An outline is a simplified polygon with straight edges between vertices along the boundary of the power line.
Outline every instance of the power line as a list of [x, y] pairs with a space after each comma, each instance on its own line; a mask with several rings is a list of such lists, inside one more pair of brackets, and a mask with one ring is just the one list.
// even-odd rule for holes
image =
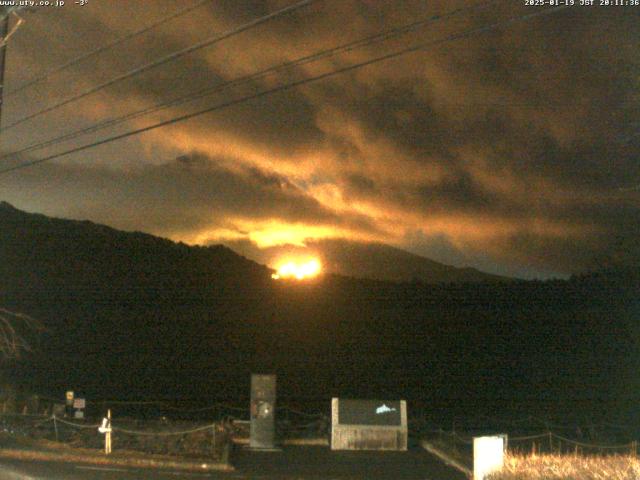
[[421, 50], [427, 47], [433, 46], [466, 38], [509, 25], [519, 21], [525, 21], [537, 17], [550, 14], [568, 8], [568, 4], [525, 15], [514, 17], [504, 21], [494, 23], [460, 33], [450, 35], [441, 39], [412, 46], [329, 72], [323, 74], [293, 82], [241, 98], [218, 104], [208, 108], [180, 116], [151, 125], [77, 147], [39, 159], [21, 163], [12, 167], [0, 169], [0, 174], [2, 174], [43, 163], [55, 159], [118, 140], [184, 121], [198, 116], [272, 94], [314, 82], [393, 58]]
[[206, 87], [178, 98], [163, 102], [150, 107], [106, 120], [101, 122], [39, 143], [35, 143], [16, 151], [0, 156], [0, 161], [16, 155], [29, 152], [47, 147], [113, 126], [117, 125], [129, 120], [205, 97], [225, 89], [265, 77], [271, 73], [314, 62], [331, 56], [376, 44], [418, 29], [427, 25], [447, 19], [466, 11], [475, 10], [493, 4], [497, 0], [491, 0], [469, 7], [459, 8], [440, 15], [435, 15], [373, 35], [350, 42], [265, 69], [255, 73], [242, 76], [226, 82]]
[[317, 0], [303, 0], [283, 8], [220, 34], [207, 39], [163, 57], [158, 60], [143, 65], [86, 90], [75, 96], [71, 97], [51, 106], [22, 118], [8, 125], [0, 130], [2, 132], [12, 128], [25, 122], [69, 104], [101, 90], [118, 82], [139, 74], [183, 56], [231, 37], [257, 26], [279, 16], [299, 9], [312, 3]]
[[10, 90], [6, 93], [5, 97], [9, 97], [31, 86], [59, 73], [64, 70], [114, 47], [143, 34], [161, 25], [181, 16], [183, 16], [192, 11], [211, 1], [212, 0], [202, 0], [194, 5], [178, 11], [155, 22], [141, 29], [121, 37], [113, 41], [72, 59], [59, 66], [58, 66], [15, 88]]

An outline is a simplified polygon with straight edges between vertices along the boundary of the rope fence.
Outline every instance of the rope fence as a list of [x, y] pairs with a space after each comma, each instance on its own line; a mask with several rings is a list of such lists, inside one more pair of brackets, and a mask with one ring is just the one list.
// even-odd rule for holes
[[[555, 430], [575, 430], [578, 428], [585, 430], [591, 428], [603, 428], [616, 429], [630, 431], [640, 431], [640, 423], [631, 424], [633, 423], [622, 424], [603, 420], [595, 422], [594, 421], [576, 422], [566, 425], [562, 425], [552, 420], [543, 418], [533, 415], [529, 415], [518, 418], [501, 418], [484, 414], [471, 417], [454, 417], [453, 424], [473, 425], [474, 424], [482, 425], [488, 423], [494, 426], [510, 426], [516, 428], [520, 428], [527, 425], [532, 426], [542, 426], [546, 429]], [[427, 417], [419, 417], [411, 419], [412, 422], [417, 423]]]
[[[414, 438], [429, 435], [438, 435], [452, 444], [457, 444], [467, 448], [473, 444], [473, 437], [476, 433], [501, 431], [512, 432], [517, 435], [507, 437], [510, 448], [519, 449], [530, 448], [534, 451], [565, 452], [571, 449], [589, 452], [631, 452], [636, 454], [638, 442], [633, 438], [640, 434], [640, 426], [626, 425], [609, 421], [587, 422], [580, 425], [564, 425], [533, 415], [527, 415], [520, 418], [501, 418], [482, 414], [466, 421], [454, 420], [452, 429], [435, 428], [427, 415], [414, 415], [409, 420], [410, 433]], [[103, 400], [87, 401], [87, 410], [94, 418], [105, 411], [107, 407], [134, 407], [130, 409], [118, 408], [120, 420], [113, 421], [112, 433], [134, 437], [157, 438], [183, 437], [204, 432], [212, 432], [221, 425], [231, 426], [234, 420], [249, 419], [249, 408], [220, 402], [205, 406], [181, 407], [177, 401], [152, 400]], [[325, 434], [330, 426], [330, 418], [326, 413], [306, 411], [287, 405], [278, 405], [277, 409], [277, 425], [280, 432], [294, 435]], [[0, 412], [0, 419], [12, 418], [28, 420], [33, 428], [43, 428], [52, 423], [56, 438], [65, 437], [65, 428], [83, 431], [98, 430], [99, 424], [81, 422], [62, 417], [60, 411], [52, 408], [64, 404], [64, 400], [41, 396], [34, 396], [50, 404], [45, 412], [54, 411], [53, 415], [33, 413]], [[176, 412], [187, 415], [202, 413], [202, 417], [195, 415], [191, 419], [215, 418], [215, 422], [177, 430], [161, 430], [166, 421], [165, 412]], [[157, 418], [155, 431], [128, 427], [136, 422], [131, 418], [139, 418], [136, 413], [141, 413], [143, 418]], [[466, 425], [464, 434], [456, 430], [456, 424]], [[578, 438], [571, 439], [573, 431]], [[168, 422], [182, 422], [173, 419]], [[126, 415], [135, 411], [133, 416]], [[477, 425], [473, 429], [468, 425]], [[170, 418], [175, 416], [167, 413]]]
[[[97, 401], [86, 401], [87, 405], [99, 405], [103, 410], [110, 406], [153, 406], [160, 407], [164, 410], [173, 411], [187, 414], [221, 410], [225, 410], [239, 412], [248, 412], [248, 407], [240, 407], [223, 402], [219, 402], [207, 406], [191, 408], [176, 406], [174, 402], [163, 400], [151, 400], [147, 401], [127, 400], [101, 400]], [[319, 418], [326, 417], [326, 414], [318, 412], [307, 412], [284, 405], [275, 407], [277, 411], [289, 413], [295, 415], [311, 418]], [[63, 400], [46, 397], [40, 397], [41, 399], [58, 403], [64, 403]]]
[[[637, 450], [637, 441], [632, 441], [627, 443], [611, 445], [589, 443], [571, 439], [553, 432], [549, 431], [533, 435], [507, 437], [509, 444], [516, 442], [529, 442], [536, 440], [548, 439], [549, 441], [556, 440], [570, 445], [589, 449], [600, 450]], [[186, 435], [215, 428], [217, 424], [213, 423], [185, 430], [173, 431], [140, 431], [132, 430], [120, 427], [113, 427], [113, 431], [131, 435], [152, 436], [173, 436]], [[453, 441], [467, 445], [473, 445], [473, 437], [460, 434], [456, 432], [450, 432], [439, 429], [431, 429], [429, 432], [446, 436], [452, 439]], [[69, 426], [82, 429], [96, 429], [100, 426], [99, 424], [91, 425], [81, 424], [58, 418], [54, 415], [39, 424], [51, 421], [56, 421]], [[315, 426], [317, 425], [317, 420], [306, 424], [296, 425], [294, 429], [303, 429]], [[556, 449], [560, 450], [560, 445], [556, 444]], [[550, 449], [554, 444], [550, 443]], [[318, 414], [321, 418], [324, 415]]]
[[[29, 439], [36, 442], [53, 440], [77, 447], [100, 450], [104, 449], [105, 453], [111, 453], [112, 437], [115, 449], [135, 451], [149, 454], [172, 455], [182, 455], [194, 458], [223, 459], [228, 453], [231, 437], [229, 417], [222, 421], [191, 425], [186, 421], [168, 422], [161, 420], [136, 420], [129, 418], [105, 418], [102, 423], [89, 422], [69, 419], [55, 414], [49, 415], [22, 415], [18, 414], [4, 415], [0, 414], [0, 425], [6, 433]], [[41, 448], [50, 448], [46, 442]]]
[[123, 428], [117, 427], [113, 427], [113, 432], [119, 432], [131, 435], [152, 436], [174, 436], [185, 435], [202, 431], [209, 430], [213, 428], [216, 428], [217, 424], [213, 423], [213, 424], [197, 427], [188, 430], [178, 431], [155, 432], [147, 431], [135, 431]]
[[[586, 442], [569, 438], [551, 431], [529, 435], [519, 436], [509, 436], [508, 434], [506, 438], [509, 449], [519, 449], [514, 444], [525, 443], [526, 447], [521, 449], [529, 449], [534, 452], [543, 453], [541, 452], [564, 453], [570, 452], [579, 453], [581, 450], [583, 453], [596, 452], [603, 453], [607, 452], [616, 453], [629, 453], [633, 455], [637, 455], [638, 449], [638, 441], [634, 440], [624, 443], [615, 444], [593, 443]], [[454, 431], [447, 431], [440, 429], [423, 430], [424, 433], [437, 434], [441, 439], [446, 438], [454, 447], [456, 444], [463, 445], [467, 448], [473, 445], [473, 440], [474, 436], [468, 435], [463, 435]]]
[[617, 445], [605, 445], [591, 444], [577, 441], [565, 438], [556, 434], [551, 434], [552, 437], [575, 446], [579, 446], [587, 448], [602, 449], [626, 449], [634, 447], [637, 442], [633, 441], [627, 444]]
[[[593, 428], [614, 429], [625, 431], [640, 431], [640, 424], [623, 424], [604, 420], [596, 422], [579, 422], [569, 425], [562, 425], [549, 419], [533, 415], [526, 415], [519, 418], [501, 418], [485, 414], [462, 420], [455, 420], [454, 423], [473, 424], [484, 420], [495, 426], [504, 426], [521, 427], [525, 424], [542, 426], [545, 430], [558, 431], [573, 431], [577, 429], [588, 430]], [[163, 410], [179, 412], [186, 414], [223, 410], [247, 413], [249, 407], [240, 407], [223, 402], [217, 402], [207, 406], [189, 408], [176, 405], [177, 401], [160, 400], [87, 400], [87, 406], [99, 406], [104, 410], [110, 406], [132, 406], [149, 407], [156, 406]], [[290, 414], [312, 418], [326, 417], [326, 413], [318, 412], [308, 412], [293, 408], [287, 405], [277, 405], [277, 411]], [[37, 396], [41, 399], [54, 403], [64, 403], [64, 399], [55, 398], [44, 396]], [[410, 419], [410, 423], [418, 423], [424, 420], [421, 416]]]
[[77, 428], [90, 429], [96, 429], [101, 426], [98, 424], [91, 425], [81, 424], [74, 422], [68, 421], [56, 416], [57, 415], [52, 415], [51, 418], [54, 422], [59, 422], [63, 424]]
[[509, 437], [509, 441], [528, 441], [543, 438], [548, 438], [550, 434], [546, 433], [545, 433], [540, 434], [527, 436], [515, 437]]

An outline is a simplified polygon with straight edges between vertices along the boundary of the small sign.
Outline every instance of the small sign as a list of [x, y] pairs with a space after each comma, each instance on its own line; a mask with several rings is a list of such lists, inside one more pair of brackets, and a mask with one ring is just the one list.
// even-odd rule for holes
[[86, 402], [84, 398], [75, 398], [73, 401], [73, 408], [76, 409], [85, 409]]
[[72, 391], [67, 391], [66, 394], [66, 403], [69, 404], [73, 404], [74, 398], [74, 392]]
[[391, 408], [387, 406], [387, 405], [383, 403], [381, 406], [376, 409], [376, 414], [380, 415], [381, 414], [392, 412], [396, 412], [396, 408]]
[[98, 429], [99, 432], [103, 434], [112, 432], [110, 419], [105, 417], [106, 418], [103, 418], [101, 426]]
[[84, 419], [84, 411], [80, 410], [76, 410], [74, 413], [74, 418], [77, 419]]
[[402, 426], [401, 407], [401, 402], [396, 400], [388, 401], [344, 399], [340, 399], [338, 406], [339, 423], [345, 425], [397, 426]]

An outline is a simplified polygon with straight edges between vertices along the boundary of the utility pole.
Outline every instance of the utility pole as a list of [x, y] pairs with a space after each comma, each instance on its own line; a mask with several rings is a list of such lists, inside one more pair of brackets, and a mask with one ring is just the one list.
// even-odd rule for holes
[[1, 13], [2, 17], [0, 21], [0, 37], [1, 41], [0, 52], [0, 126], [1, 126], [3, 99], [4, 83], [6, 59], [7, 42], [6, 43], [9, 32], [9, 23], [10, 11], [6, 6]]
[[[24, 7], [0, 7], [0, 127], [1, 125], [4, 87], [5, 81], [6, 60], [7, 42], [11, 36], [23, 22], [23, 20], [17, 13], [17, 11]], [[10, 23], [10, 17], [12, 13], [16, 16], [17, 21], [12, 30], [9, 29]]]

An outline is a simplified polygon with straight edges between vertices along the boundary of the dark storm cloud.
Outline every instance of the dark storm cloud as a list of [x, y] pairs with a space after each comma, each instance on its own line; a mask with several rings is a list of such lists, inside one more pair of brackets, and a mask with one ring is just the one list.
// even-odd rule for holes
[[365, 196], [372, 196], [379, 193], [373, 180], [370, 179], [362, 175], [356, 174], [351, 174], [346, 179], [346, 188], [345, 188], [347, 192], [352, 191]]
[[[485, 215], [514, 224], [511, 233], [494, 235], [504, 250], [492, 253], [550, 270], [566, 272], [583, 267], [608, 248], [607, 236], [631, 236], [640, 218], [638, 200], [623, 206], [617, 197], [617, 186], [628, 184], [628, 178], [640, 178], [637, 145], [622, 143], [616, 129], [632, 136], [638, 116], [638, 80], [640, 65], [636, 53], [639, 37], [636, 12], [575, 11], [489, 35], [489, 39], [441, 48], [425, 60], [440, 67], [449, 81], [434, 92], [429, 78], [409, 75], [400, 82], [381, 66], [376, 78], [355, 102], [351, 97], [333, 99], [335, 105], [343, 105], [341, 111], [366, 132], [368, 139], [387, 138], [400, 150], [428, 167], [439, 166], [447, 171], [440, 179], [414, 189], [402, 174], [402, 162], [398, 162], [398, 177], [380, 180], [364, 189], [349, 179], [345, 182], [362, 198], [379, 191], [392, 192], [386, 199], [406, 209], [413, 207], [425, 211], [426, 224], [430, 213], [450, 212], [454, 223], [456, 214]], [[609, 34], [616, 30], [621, 47], [615, 48]]]
[[[365, 231], [378, 241], [409, 247], [415, 252], [458, 264], [466, 259], [478, 266], [500, 265], [492, 270], [567, 273], [585, 268], [613, 249], [613, 239], [630, 239], [640, 226], [640, 201], [633, 187], [640, 183], [639, 141], [640, 103], [640, 14], [633, 8], [575, 7], [434, 47], [304, 87], [257, 99], [141, 138], [140, 143], [175, 157], [174, 151], [202, 150], [214, 158], [224, 158], [224, 166], [170, 163], [154, 158], [154, 163], [128, 172], [90, 175], [85, 169], [69, 192], [95, 192], [94, 204], [103, 216], [132, 228], [184, 233], [233, 227], [233, 215], [333, 228], [344, 237]], [[90, 118], [149, 104], [253, 72], [389, 28], [468, 6], [472, 2], [385, 2], [328, 0], [314, 2], [311, 6], [120, 85], [77, 107], [76, 113]], [[124, 54], [105, 58], [80, 70], [89, 85], [109, 76], [110, 69], [122, 71], [282, 7], [286, 2], [214, 2], [182, 22], [172, 23], [122, 49]], [[247, 95], [417, 43], [441, 39], [451, 34], [538, 10], [510, 2], [495, 2], [470, 14], [436, 22], [407, 36], [266, 77], [173, 112], [179, 113]], [[127, 11], [75, 10], [51, 25], [51, 32], [64, 33], [60, 24], [85, 22], [77, 29], [97, 46], [121, 27], [136, 29], [131, 14], [147, 19], [150, 13], [126, 3]], [[37, 51], [27, 40], [16, 48], [28, 66], [46, 62], [47, 48]], [[134, 204], [126, 220], [105, 200], [110, 194]], [[47, 38], [46, 26], [40, 16], [31, 40]], [[171, 201], [156, 201], [157, 192], [170, 192]], [[173, 226], [167, 212], [183, 219]], [[59, 85], [54, 95], [65, 94]]]
[[[287, 29], [281, 23], [297, 18], [292, 14], [282, 20], [277, 19], [257, 28], [253, 35], [242, 34], [197, 50], [113, 84], [74, 103], [48, 114], [44, 119], [83, 113], [88, 117], [116, 117], [126, 112], [187, 96], [192, 93], [214, 88], [261, 69], [262, 57], [278, 56], [277, 50], [267, 55], [255, 49], [256, 37], [266, 36], [265, 49], [275, 50], [271, 30]], [[237, 8], [237, 2], [212, 2], [197, 9], [191, 14], [159, 27], [93, 59], [76, 65], [70, 70], [49, 78], [46, 94], [30, 105], [23, 104], [23, 94], [9, 99], [12, 120], [21, 118], [27, 112], [62, 101], [88, 89], [83, 87], [103, 84], [114, 77], [144, 66], [158, 59], [229, 31], [283, 6], [283, 3], [256, 2], [254, 7]], [[258, 145], [275, 146], [281, 151], [302, 149], [321, 140], [321, 136], [314, 124], [314, 109], [303, 94], [293, 89], [268, 98], [254, 100], [234, 108], [233, 115], [209, 115], [200, 122], [212, 131], [234, 133], [240, 131]], [[76, 9], [75, 14], [66, 12], [60, 20], [74, 25], [81, 22], [76, 17], [82, 17], [82, 29], [68, 36], [72, 42], [82, 38], [87, 50], [112, 41], [121, 26], [117, 21], [132, 15], [131, 6], [127, 4], [122, 11], [110, 12], [106, 7], [85, 19]], [[244, 82], [238, 86], [182, 104], [167, 111], [160, 118], [182, 114], [257, 93], [270, 87], [276, 77], [285, 82], [301, 76], [294, 70], [281, 72], [278, 77], [273, 76]], [[60, 64], [68, 59], [59, 53], [64, 50], [69, 58], [76, 49], [59, 49], [55, 53], [50, 43], [46, 49], [33, 49], [32, 44], [46, 44], [47, 22], [40, 16], [35, 16], [33, 28], [36, 39], [29, 42], [16, 42], [14, 56], [27, 58], [29, 63], [37, 66], [50, 63], [52, 55]], [[25, 82], [20, 71], [10, 75], [15, 86]], [[140, 22], [126, 26], [130, 32], [139, 29]], [[161, 16], [156, 11], [152, 17], [154, 21]], [[170, 3], [169, 11], [180, 10]], [[22, 125], [18, 129], [28, 129], [30, 125]]]
[[[235, 222], [236, 218], [246, 223], [263, 220], [322, 225], [341, 225], [347, 230], [376, 232], [376, 228], [367, 218], [355, 215], [337, 215], [306, 194], [282, 176], [247, 167], [233, 167], [227, 159], [213, 159], [197, 154], [189, 154], [166, 164], [145, 166], [125, 172], [103, 168], [51, 164], [26, 172], [10, 184], [0, 185], [0, 197], [12, 201], [22, 196], [26, 199], [18, 203], [28, 210], [42, 211], [52, 215], [70, 215], [76, 218], [92, 218], [124, 229], [147, 231], [180, 239], [191, 239], [198, 234], [206, 239], [207, 231], [222, 228], [230, 233], [245, 234]], [[21, 192], [37, 191], [37, 195], [25, 196]], [[83, 198], [71, 203], [71, 198]]]

